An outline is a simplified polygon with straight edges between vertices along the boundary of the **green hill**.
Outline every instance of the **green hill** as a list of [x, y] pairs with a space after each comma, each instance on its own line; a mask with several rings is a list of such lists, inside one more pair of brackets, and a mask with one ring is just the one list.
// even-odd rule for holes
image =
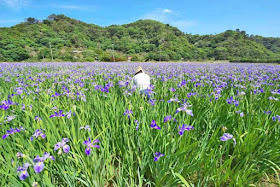
[[264, 46], [261, 42], [258, 42], [251, 37], [248, 36], [245, 31], [240, 31], [237, 29], [236, 31], [228, 30], [222, 33], [215, 35], [205, 35], [201, 36], [197, 35], [187, 35], [190, 43], [196, 47], [204, 50], [207, 54], [207, 58], [213, 58], [217, 60], [225, 60], [225, 59], [233, 61], [259, 61], [263, 60], [268, 61], [273, 61], [279, 59], [280, 52], [270, 50]]
[[257, 61], [277, 61], [280, 57], [279, 48], [271, 47], [262, 39], [247, 36], [244, 31], [227, 31], [223, 33], [215, 35], [195, 35], [185, 34], [175, 27], [152, 20], [140, 20], [129, 24], [119, 25], [113, 25], [106, 27], [102, 27], [92, 24], [88, 24], [78, 20], [72, 19], [63, 15], [50, 15], [46, 20], [40, 21], [33, 18], [29, 18], [23, 23], [14, 26], [10, 28], [0, 28], [0, 61], [52, 61], [50, 46], [55, 61], [93, 61], [97, 58], [100, 61], [126, 61], [128, 56], [132, 56], [134, 61], [165, 61], [218, 60]]

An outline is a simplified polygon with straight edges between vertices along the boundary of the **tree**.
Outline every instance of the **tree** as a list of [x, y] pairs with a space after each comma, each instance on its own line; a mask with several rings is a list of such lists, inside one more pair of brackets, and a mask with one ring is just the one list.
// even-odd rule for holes
[[25, 18], [25, 22], [29, 23], [30, 24], [35, 24], [40, 22], [40, 21], [34, 18], [30, 17], [26, 19]]

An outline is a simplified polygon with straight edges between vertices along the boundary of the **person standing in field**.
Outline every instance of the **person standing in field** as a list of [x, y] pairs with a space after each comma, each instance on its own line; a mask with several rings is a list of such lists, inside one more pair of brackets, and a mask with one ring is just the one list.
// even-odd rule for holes
[[148, 92], [150, 88], [150, 76], [144, 73], [144, 70], [139, 66], [136, 71], [135, 75], [132, 80], [133, 85], [138, 89], [141, 95], [144, 94], [147, 96], [150, 94]]

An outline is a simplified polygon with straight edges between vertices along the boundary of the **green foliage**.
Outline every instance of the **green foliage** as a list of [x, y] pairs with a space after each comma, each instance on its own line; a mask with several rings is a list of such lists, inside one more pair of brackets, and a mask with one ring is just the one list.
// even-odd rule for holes
[[[154, 93], [155, 105], [151, 105], [149, 100], [145, 99], [136, 91], [129, 94], [131, 86], [119, 86], [120, 82], [129, 82], [139, 64], [118, 63], [34, 63], [1, 64], [0, 89], [1, 101], [8, 99], [19, 104], [10, 106], [8, 110], [0, 110], [1, 135], [0, 144], [0, 186], [31, 186], [35, 181], [41, 186], [94, 186], [149, 186], [153, 187], [206, 186], [212, 187], [253, 186], [279, 186], [280, 158], [280, 121], [273, 121], [273, 116], [280, 115], [280, 101], [269, 100], [269, 96], [280, 99], [280, 95], [270, 92], [278, 88], [280, 68], [276, 65], [268, 65], [204, 64], [154, 63], [142, 64], [144, 69], [151, 77]], [[37, 155], [42, 156], [46, 151], [55, 157], [54, 161], [46, 160], [44, 169], [41, 173], [35, 174], [33, 160]], [[100, 140], [100, 149], [93, 148], [89, 157], [85, 153], [86, 146], [82, 143], [89, 138]], [[60, 153], [54, 150], [54, 146], [64, 138], [69, 138], [70, 153]], [[176, 112], [183, 102], [167, 102], [176, 95], [179, 101], [185, 101], [192, 106], [187, 108], [193, 111], [193, 117], [184, 112]], [[29, 176], [25, 181], [20, 180], [17, 168], [27, 162], [32, 164], [28, 169]], [[49, 118], [55, 112], [60, 110], [65, 114], [70, 111], [76, 113], [69, 118], [65, 117]], [[195, 127], [180, 137], [178, 127], [183, 124], [191, 125]], [[1, 138], [11, 127], [15, 128], [24, 127], [24, 131], [9, 135], [6, 139]], [[231, 133], [236, 140], [236, 145], [232, 139], [223, 143], [220, 139], [224, 132]], [[95, 89], [95, 85], [107, 85], [114, 84], [107, 93]], [[30, 139], [36, 129], [41, 129], [47, 137]], [[160, 152], [166, 155], [154, 162], [154, 152]], [[150, 124], [153, 119], [162, 130], [151, 129]], [[231, 97], [240, 102], [236, 106], [226, 101]], [[126, 109], [134, 111], [130, 118], [123, 115]], [[11, 122], [4, 122], [7, 116], [17, 115]], [[173, 120], [164, 123], [164, 117], [172, 114]], [[90, 125], [91, 131], [79, 128]], [[17, 94], [17, 89], [23, 89], [23, 94]], [[176, 87], [181, 84], [184, 79], [186, 86]], [[52, 97], [57, 91], [61, 96]], [[175, 92], [170, 91], [170, 88], [176, 88]], [[35, 116], [39, 116], [41, 121], [36, 120]], [[21, 158], [18, 151], [25, 155]], [[136, 118], [139, 122], [139, 127], [135, 122]], [[263, 113], [268, 110], [272, 113]], [[90, 54], [95, 52], [86, 51]]]
[[[140, 20], [129, 24], [119, 25], [113, 25], [106, 27], [102, 27], [92, 24], [87, 24], [78, 20], [62, 15], [51, 14], [46, 20], [41, 21], [31, 17], [27, 18], [25, 22], [14, 26], [10, 28], [0, 28], [0, 49], [2, 49], [0, 61], [20, 61], [30, 59], [39, 61], [46, 58], [51, 59], [50, 51], [50, 43], [54, 52], [54, 60], [59, 61], [93, 61], [96, 55], [99, 60], [106, 61], [110, 61], [113, 52], [117, 55], [122, 56], [122, 61], [126, 61], [128, 56], [139, 56], [131, 59], [142, 59], [152, 61], [172, 61], [211, 60], [225, 60], [240, 61], [245, 58], [251, 61], [272, 61], [280, 58], [280, 38], [267, 38], [259, 36], [250, 36], [244, 31], [237, 30], [235, 31], [230, 30], [216, 35], [197, 35], [185, 34], [175, 27], [152, 20]], [[28, 54], [15, 54], [19, 51], [13, 48], [24, 48]], [[84, 51], [78, 55], [72, 52], [76, 50]], [[92, 50], [92, 55], [88, 54], [87, 50]], [[95, 50], [103, 51], [96, 54]], [[41, 48], [45, 49], [41, 53]], [[112, 45], [114, 43], [114, 50]]]

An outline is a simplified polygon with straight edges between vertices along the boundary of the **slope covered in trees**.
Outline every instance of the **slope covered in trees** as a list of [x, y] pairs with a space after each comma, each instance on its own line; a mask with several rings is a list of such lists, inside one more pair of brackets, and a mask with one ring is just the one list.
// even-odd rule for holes
[[92, 24], [88, 24], [78, 20], [72, 19], [63, 15], [51, 15], [45, 20], [41, 21], [34, 18], [27, 18], [25, 22], [14, 26], [10, 28], [0, 28], [0, 61], [51, 61], [52, 57], [56, 61], [93, 61], [97, 59], [100, 61], [126, 61], [128, 56], [133, 56], [132, 61], [172, 61], [213, 60], [252, 61], [276, 61], [280, 59], [279, 38], [266, 38], [259, 36], [249, 36], [243, 31], [227, 31], [223, 33], [215, 35], [195, 35], [185, 34], [175, 27], [152, 20], [140, 20], [129, 24], [121, 25], [113, 25], [106, 27], [102, 27]]

